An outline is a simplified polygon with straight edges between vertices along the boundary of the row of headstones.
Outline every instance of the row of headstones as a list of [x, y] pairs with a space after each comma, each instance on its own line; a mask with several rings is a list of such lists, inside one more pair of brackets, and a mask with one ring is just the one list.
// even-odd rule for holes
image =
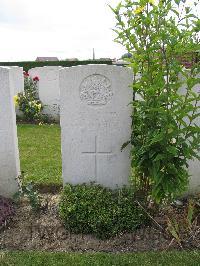
[[38, 67], [30, 69], [29, 72], [30, 77], [34, 78], [35, 76], [39, 77], [39, 81], [37, 86], [38, 88], [38, 94], [40, 99], [44, 106], [42, 113], [46, 115], [50, 118], [58, 122], [59, 122], [60, 118], [60, 96], [59, 75], [59, 70], [63, 67], [59, 66], [46, 66], [44, 67]]
[[[63, 68], [59, 70], [59, 78], [61, 113], [61, 130], [63, 181], [74, 184], [87, 182], [96, 182], [104, 186], [113, 188], [117, 186], [127, 185], [130, 172], [130, 147], [121, 152], [121, 145], [128, 140], [131, 133], [131, 106], [129, 105], [133, 97], [130, 85], [133, 79], [131, 70], [127, 68], [113, 66], [99, 65], [88, 65], [68, 68]], [[13, 97], [16, 93], [16, 85], [13, 78], [13, 68], [0, 67], [0, 195], [10, 196], [18, 190], [17, 178], [20, 174], [20, 169], [16, 123], [16, 117]], [[190, 188], [193, 192], [200, 184], [199, 178], [200, 174], [199, 163], [196, 161], [191, 163], [190, 171], [193, 176]]]
[[[45, 67], [38, 67], [30, 69], [28, 73], [29, 73], [30, 78], [34, 78], [35, 76], [39, 77], [39, 81], [37, 85], [38, 95], [44, 106], [43, 113], [49, 117], [50, 118], [58, 122], [60, 119], [60, 97], [59, 74], [59, 70], [63, 67], [59, 66], [47, 66]], [[13, 87], [14, 95], [16, 95], [19, 93], [24, 91], [24, 83], [23, 68], [21, 67], [15, 66], [11, 66], [10, 69], [11, 82]], [[17, 107], [16, 111], [18, 116], [22, 116], [22, 114]]]
[[[43, 114], [47, 115], [49, 118], [59, 122], [60, 118], [60, 97], [59, 74], [59, 70], [63, 67], [57, 66], [47, 66], [45, 67], [38, 67], [30, 69], [28, 73], [30, 78], [38, 77], [39, 81], [37, 85], [38, 95], [44, 106], [43, 110]], [[13, 83], [14, 95], [16, 95], [19, 93], [24, 91], [24, 83], [23, 68], [21, 67], [14, 66], [9, 68], [11, 68], [11, 83]], [[18, 116], [22, 116], [22, 114], [17, 107], [16, 111]]]

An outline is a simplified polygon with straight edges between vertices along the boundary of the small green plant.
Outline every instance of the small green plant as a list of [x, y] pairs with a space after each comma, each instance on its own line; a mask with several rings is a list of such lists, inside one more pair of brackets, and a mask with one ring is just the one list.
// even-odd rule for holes
[[113, 190], [106, 188], [101, 187], [103, 186], [92, 184], [83, 184], [74, 186], [67, 183], [62, 193], [59, 208], [60, 215], [63, 220], [66, 227], [70, 232], [75, 233], [92, 234], [99, 238], [108, 238], [124, 232], [131, 232], [143, 224], [147, 223], [148, 219], [144, 212], [134, 201], [133, 192], [131, 188], [126, 188]]
[[28, 199], [32, 209], [35, 212], [39, 211], [42, 207], [41, 203], [41, 199], [39, 195], [37, 190], [36, 190], [33, 182], [30, 182], [26, 184], [22, 184], [25, 182], [23, 182], [24, 176], [22, 172], [22, 175], [18, 177], [19, 183], [20, 183], [19, 187], [19, 191], [14, 195], [14, 200], [18, 201], [19, 199], [24, 197]]
[[42, 112], [43, 107], [42, 103], [39, 99], [38, 97], [37, 86], [39, 79], [37, 76], [32, 79], [29, 75], [28, 73], [24, 72], [24, 92], [18, 93], [19, 94], [14, 97], [15, 104], [18, 106], [20, 111], [22, 111], [25, 120], [31, 122], [36, 121], [40, 121], [42, 117], [41, 110]]

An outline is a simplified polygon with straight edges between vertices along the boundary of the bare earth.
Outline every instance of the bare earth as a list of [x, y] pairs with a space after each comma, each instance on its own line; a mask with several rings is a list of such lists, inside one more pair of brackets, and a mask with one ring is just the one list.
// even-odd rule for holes
[[[149, 227], [139, 229], [133, 233], [126, 233], [114, 238], [107, 240], [100, 240], [90, 235], [74, 235], [66, 231], [59, 217], [57, 209], [59, 199], [59, 195], [45, 194], [42, 195], [44, 202], [48, 202], [48, 206], [38, 214], [33, 213], [30, 206], [26, 200], [23, 200], [16, 208], [16, 214], [6, 227], [0, 230], [0, 249], [13, 250], [27, 250], [60, 251], [64, 251], [68, 252], [72, 251], [87, 252], [123, 252], [146, 251], [164, 250], [176, 248], [180, 248], [175, 240], [171, 243], [172, 238], [164, 232], [154, 223]], [[192, 241], [187, 248], [200, 248], [200, 232], [198, 238], [196, 238], [194, 244]], [[160, 215], [162, 216], [155, 218], [163, 228], [166, 227], [166, 219], [164, 214]], [[167, 211], [170, 212], [174, 215], [174, 210], [172, 209]]]

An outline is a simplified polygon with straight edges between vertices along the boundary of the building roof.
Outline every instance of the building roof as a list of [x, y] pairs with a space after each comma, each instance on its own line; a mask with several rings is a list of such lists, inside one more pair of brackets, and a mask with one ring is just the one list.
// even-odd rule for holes
[[37, 56], [36, 61], [58, 61], [60, 60], [56, 57], [38, 57]]

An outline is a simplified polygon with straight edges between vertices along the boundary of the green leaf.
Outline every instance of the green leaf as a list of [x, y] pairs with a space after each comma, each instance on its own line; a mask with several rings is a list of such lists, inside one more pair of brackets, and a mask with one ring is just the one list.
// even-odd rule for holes
[[192, 201], [190, 199], [188, 207], [187, 220], [187, 221], [190, 227], [192, 226], [192, 222], [194, 213], [194, 206]]
[[130, 143], [130, 141], [125, 142], [122, 146], [121, 149], [122, 152]]
[[175, 0], [175, 2], [178, 6], [180, 4], [181, 0]]
[[155, 158], [155, 159], [152, 160], [156, 162], [157, 161], [162, 161], [165, 157], [166, 159], [166, 156], [162, 154], [158, 154]]

